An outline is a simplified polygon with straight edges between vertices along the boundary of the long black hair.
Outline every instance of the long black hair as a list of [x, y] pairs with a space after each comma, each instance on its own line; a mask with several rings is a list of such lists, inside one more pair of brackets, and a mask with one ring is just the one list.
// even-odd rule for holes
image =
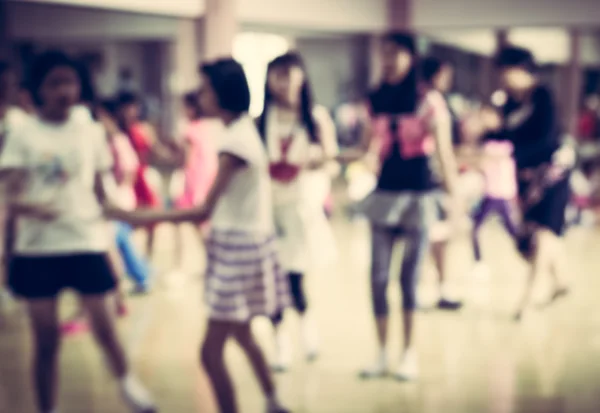
[[402, 81], [398, 84], [393, 85], [383, 82], [378, 89], [371, 93], [369, 97], [371, 109], [374, 113], [387, 113], [394, 114], [414, 112], [417, 108], [419, 100], [418, 79], [418, 58], [416, 45], [412, 35], [405, 33], [390, 33], [383, 37], [383, 42], [392, 44], [399, 48], [405, 49], [412, 57], [411, 68]]
[[280, 68], [289, 68], [296, 67], [301, 69], [305, 75], [305, 79], [301, 91], [300, 107], [302, 124], [308, 132], [309, 138], [312, 143], [319, 142], [318, 129], [313, 114], [314, 105], [311, 86], [306, 73], [306, 68], [303, 59], [298, 53], [293, 52], [289, 52], [276, 58], [270, 62], [267, 68], [267, 81], [265, 86], [264, 105], [262, 113], [258, 120], [257, 125], [261, 137], [266, 141], [266, 130], [268, 110], [274, 99], [268, 84], [268, 75], [272, 70]]
[[211, 63], [205, 64], [200, 67], [200, 72], [204, 74], [208, 78], [215, 93], [220, 107], [224, 110], [240, 115], [248, 111], [250, 107], [250, 99], [251, 99], [249, 86], [245, 72], [241, 64], [235, 60], [230, 58], [225, 58]]

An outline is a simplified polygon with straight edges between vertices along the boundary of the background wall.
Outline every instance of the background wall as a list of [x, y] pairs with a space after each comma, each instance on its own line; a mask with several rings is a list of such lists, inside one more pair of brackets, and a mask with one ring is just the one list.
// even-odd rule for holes
[[364, 95], [368, 87], [369, 79], [369, 39], [365, 36], [351, 36], [339, 38], [296, 38], [296, 47], [306, 60], [307, 70], [311, 80], [316, 102], [331, 108], [342, 102]]
[[414, 26], [416, 29], [461, 27], [498, 28], [509, 27], [558, 26], [595, 27], [600, 20], [600, 8], [597, 0], [457, 0], [413, 0], [412, 9]]

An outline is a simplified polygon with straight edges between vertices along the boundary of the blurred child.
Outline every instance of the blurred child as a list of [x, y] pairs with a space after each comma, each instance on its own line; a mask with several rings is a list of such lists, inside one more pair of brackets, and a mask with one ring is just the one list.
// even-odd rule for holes
[[[216, 145], [216, 135], [222, 131], [218, 121], [202, 117], [198, 101], [198, 92], [191, 92], [184, 96], [184, 104], [185, 114], [188, 121], [183, 130], [185, 162], [184, 173], [184, 189], [182, 194], [175, 202], [176, 208], [181, 209], [191, 208], [203, 203], [214, 182], [218, 169], [218, 157]], [[179, 236], [176, 240], [177, 244], [176, 250], [178, 255], [176, 267], [180, 268], [182, 264], [183, 242], [182, 226], [179, 224]]]
[[513, 218], [514, 204], [517, 195], [516, 166], [512, 157], [513, 145], [507, 141], [488, 141], [483, 148], [483, 155], [480, 166], [485, 182], [485, 195], [474, 217], [474, 223], [472, 235], [474, 252], [476, 264], [474, 273], [481, 274], [486, 274], [490, 272], [482, 262], [481, 252], [479, 240], [479, 230], [491, 213], [497, 213], [500, 217], [505, 228], [513, 238], [517, 235], [516, 223]]

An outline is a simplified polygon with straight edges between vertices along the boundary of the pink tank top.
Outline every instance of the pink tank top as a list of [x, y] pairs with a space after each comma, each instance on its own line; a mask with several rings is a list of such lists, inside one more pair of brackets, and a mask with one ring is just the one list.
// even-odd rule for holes
[[485, 144], [484, 149], [484, 158], [482, 167], [485, 179], [485, 186], [486, 196], [492, 198], [509, 200], [515, 198], [517, 194], [516, 165], [512, 156], [513, 146], [510, 142], [503, 142], [493, 141]]

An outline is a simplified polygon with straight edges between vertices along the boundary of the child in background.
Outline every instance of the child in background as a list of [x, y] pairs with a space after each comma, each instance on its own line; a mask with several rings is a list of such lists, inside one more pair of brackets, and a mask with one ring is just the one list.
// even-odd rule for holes
[[211, 230], [208, 240], [208, 266], [205, 281], [205, 294], [208, 307], [208, 326], [201, 352], [202, 363], [212, 384], [221, 413], [235, 413], [239, 411], [236, 404], [235, 391], [225, 364], [224, 351], [227, 341], [231, 338], [236, 340], [248, 358], [258, 379], [267, 403], [266, 413], [287, 413], [279, 402], [274, 383], [264, 356], [252, 333], [251, 322], [257, 316], [273, 316], [289, 305], [290, 295], [286, 276], [282, 272], [278, 262], [267, 155], [253, 121], [248, 112], [250, 105], [250, 91], [242, 66], [230, 58], [202, 66], [202, 87], [199, 100], [203, 113], [219, 118], [226, 126], [219, 140], [219, 167], [217, 177], [203, 205], [174, 211], [142, 211], [130, 212], [114, 209], [111, 216], [139, 224], [152, 224], [160, 221], [201, 223], [211, 219]]
[[491, 213], [498, 213], [505, 228], [514, 239], [517, 234], [517, 228], [513, 218], [514, 204], [517, 195], [516, 166], [513, 157], [513, 145], [507, 141], [488, 141], [483, 148], [483, 155], [480, 167], [485, 179], [485, 195], [474, 217], [474, 225], [472, 234], [475, 259], [476, 263], [474, 272], [480, 276], [489, 274], [489, 269], [482, 261], [479, 239], [479, 230]]
[[[184, 96], [184, 105], [186, 117], [188, 121], [183, 130], [185, 160], [184, 175], [184, 189], [182, 195], [176, 200], [175, 205], [177, 209], [187, 209], [203, 204], [215, 180], [218, 169], [218, 157], [215, 138], [221, 132], [221, 127], [218, 121], [202, 117], [198, 101], [199, 97], [198, 92], [191, 92]], [[176, 251], [178, 255], [176, 267], [181, 268], [183, 259], [183, 239], [182, 226], [179, 225], [179, 237], [176, 237]]]

